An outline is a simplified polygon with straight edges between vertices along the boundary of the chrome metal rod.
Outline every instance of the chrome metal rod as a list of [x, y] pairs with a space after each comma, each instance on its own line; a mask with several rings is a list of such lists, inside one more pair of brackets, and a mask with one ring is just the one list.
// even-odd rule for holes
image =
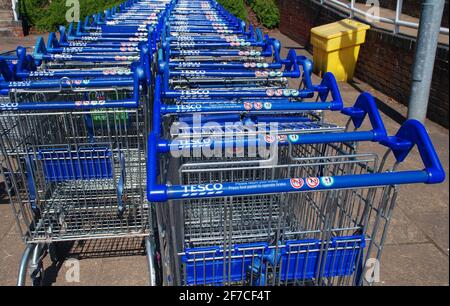
[[22, 256], [20, 264], [17, 282], [17, 286], [25, 286], [27, 270], [29, 261], [31, 256], [34, 252], [33, 252], [37, 245], [35, 244], [28, 244], [25, 249]]
[[157, 286], [156, 273], [156, 266], [154, 260], [154, 244], [151, 237], [147, 236], [145, 239], [146, 248], [149, 274], [149, 285], [152, 286]]

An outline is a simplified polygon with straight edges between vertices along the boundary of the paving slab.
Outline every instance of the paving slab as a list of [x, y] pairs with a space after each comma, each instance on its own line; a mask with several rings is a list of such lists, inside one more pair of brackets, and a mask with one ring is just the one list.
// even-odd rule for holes
[[132, 257], [109, 258], [104, 259], [102, 263], [102, 272], [101, 270], [102, 281], [101, 286], [122, 286], [126, 284], [128, 286], [147, 286], [149, 283], [147, 268], [148, 270], [146, 256], [130, 256]]
[[[103, 284], [106, 280], [102, 274], [102, 267], [103, 259], [99, 258], [95, 259], [89, 259], [79, 260], [70, 256], [61, 262], [52, 263], [47, 256], [44, 262], [46, 268], [45, 272], [44, 285], [47, 286], [98, 286]], [[75, 275], [75, 271], [79, 271], [79, 278]], [[78, 265], [79, 270], [77, 268]]]
[[381, 260], [380, 277], [381, 285], [412, 286], [448, 286], [449, 265], [448, 256], [443, 255], [432, 243], [426, 244], [389, 245], [385, 247]]
[[15, 226], [15, 219], [13, 216], [9, 202], [0, 204], [0, 220], [1, 218], [0, 227], [0, 242], [4, 236], [7, 235], [11, 228], [11, 227]]
[[392, 245], [408, 243], [425, 243], [430, 241], [429, 237], [423, 232], [423, 230], [410, 220], [401, 209], [396, 209], [393, 214], [385, 244], [388, 245]]
[[418, 214], [410, 217], [411, 221], [419, 227], [420, 227], [424, 234], [426, 234], [429, 240], [431, 240], [442, 252], [447, 254], [448, 257], [449, 253], [449, 215], [437, 213], [438, 214], [430, 214]]
[[3, 236], [0, 242], [0, 285], [14, 286], [17, 281], [17, 276], [20, 260], [25, 247], [24, 243], [22, 241], [20, 236], [17, 231], [15, 226], [13, 226], [6, 235]]

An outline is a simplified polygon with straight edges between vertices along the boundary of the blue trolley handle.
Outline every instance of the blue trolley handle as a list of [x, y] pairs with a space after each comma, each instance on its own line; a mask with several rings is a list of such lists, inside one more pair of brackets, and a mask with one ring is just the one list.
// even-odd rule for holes
[[147, 189], [148, 200], [152, 202], [165, 202], [169, 200], [234, 196], [246, 196], [260, 194], [275, 194], [312, 191], [319, 191], [335, 189], [361, 188], [420, 183], [433, 184], [441, 183], [445, 178], [445, 173], [426, 130], [420, 122], [413, 120], [408, 120], [394, 137], [387, 137], [379, 143], [391, 148], [399, 163], [404, 160], [415, 144], [418, 148], [426, 169], [420, 170], [400, 171], [337, 176], [333, 177], [291, 178], [274, 180], [219, 183], [192, 185], [180, 185], [168, 186], [157, 183], [157, 151], [158, 137], [155, 133], [151, 133], [148, 140]]
[[272, 54], [275, 61], [275, 63], [283, 63], [284, 61], [281, 57], [281, 44], [277, 39], [271, 38], [270, 39], [268, 35], [266, 35], [264, 43], [265, 43], [265, 45], [262, 50], [262, 53], [267, 55]]
[[[373, 128], [368, 131], [359, 131], [332, 133], [317, 133], [303, 134], [298, 137], [289, 137], [285, 140], [279, 142], [280, 147], [291, 144], [311, 144], [324, 143], [345, 142], [368, 141], [377, 142], [384, 141], [387, 137], [386, 129], [372, 96], [368, 93], [363, 93], [358, 98], [353, 107], [343, 109], [342, 113], [348, 115], [353, 122], [355, 129], [359, 129], [367, 116]], [[160, 139], [157, 145], [158, 149], [158, 153], [167, 153], [172, 150], [186, 149], [186, 150], [206, 148], [210, 149], [234, 147], [238, 146], [241, 147], [258, 146], [261, 141], [266, 142], [266, 140], [258, 138], [252, 141], [247, 138], [241, 139], [211, 140], [200, 143], [196, 142], [184, 143], [172, 142], [171, 144], [168, 140]]]
[[313, 62], [309, 59], [304, 56], [298, 56], [297, 58], [297, 62], [302, 68], [302, 81], [305, 87], [305, 88], [309, 89], [313, 88], [313, 85], [311, 77], [313, 72]]
[[[10, 103], [7, 105], [0, 105], [0, 111], [26, 111], [33, 110], [31, 111], [42, 110], [85, 110], [96, 109], [119, 108], [125, 108], [130, 109], [139, 107], [140, 95], [140, 85], [146, 83], [146, 75], [142, 67], [139, 66], [135, 69], [132, 83], [133, 87], [133, 96], [131, 99], [123, 100], [113, 100], [91, 101], [62, 101], [40, 102], [30, 102], [26, 101], [18, 103]], [[2, 91], [2, 93], [7, 94], [8, 89]], [[145, 86], [142, 87], [145, 91]]]
[[426, 179], [423, 183], [432, 184], [442, 183], [445, 179], [445, 172], [439, 159], [432, 142], [423, 124], [416, 120], [410, 119], [403, 124], [395, 136], [388, 137], [384, 140], [381, 143], [391, 149], [398, 163], [403, 162], [415, 145], [418, 150], [425, 167], [426, 168], [422, 171], [426, 173]]

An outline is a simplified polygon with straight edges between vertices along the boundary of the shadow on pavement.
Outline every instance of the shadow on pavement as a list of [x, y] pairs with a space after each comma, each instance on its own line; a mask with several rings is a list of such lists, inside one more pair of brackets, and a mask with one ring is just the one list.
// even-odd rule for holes
[[[407, 120], [407, 118], [399, 112], [375, 96], [374, 97], [374, 98], [377, 104], [379, 110], [387, 116], [396, 122], [401, 125], [402, 124]], [[359, 87], [357, 82], [351, 81], [347, 83], [359, 92], [361, 93], [365, 91]]]
[[80, 260], [102, 258], [122, 257], [133, 256], [146, 256], [145, 242], [145, 238], [120, 238], [104, 239], [86, 240], [66, 242], [58, 242], [56, 248], [56, 254], [58, 259], [45, 269], [43, 282], [43, 286], [50, 286], [57, 281], [58, 274], [63, 266], [65, 261], [70, 258]]

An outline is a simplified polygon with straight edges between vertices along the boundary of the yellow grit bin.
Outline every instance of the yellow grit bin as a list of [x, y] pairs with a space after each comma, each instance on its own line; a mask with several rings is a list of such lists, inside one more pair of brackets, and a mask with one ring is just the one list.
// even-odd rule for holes
[[322, 76], [326, 72], [332, 72], [338, 81], [348, 81], [352, 79], [355, 69], [361, 45], [365, 42], [366, 32], [371, 26], [351, 19], [345, 19], [340, 21], [311, 29], [311, 43], [313, 46], [314, 72]]

